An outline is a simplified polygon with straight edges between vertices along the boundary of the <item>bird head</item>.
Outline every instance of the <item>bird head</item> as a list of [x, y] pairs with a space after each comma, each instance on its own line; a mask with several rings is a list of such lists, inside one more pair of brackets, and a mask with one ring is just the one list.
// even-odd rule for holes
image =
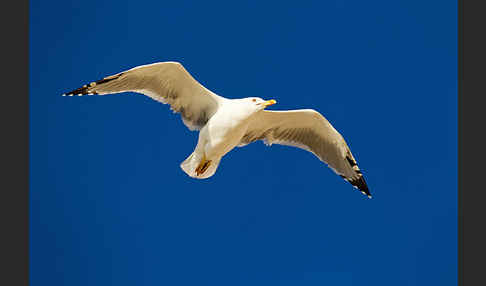
[[246, 103], [247, 103], [253, 108], [257, 111], [262, 110], [271, 105], [276, 104], [276, 100], [273, 99], [269, 100], [263, 100], [262, 98], [256, 97], [250, 97], [244, 99]]

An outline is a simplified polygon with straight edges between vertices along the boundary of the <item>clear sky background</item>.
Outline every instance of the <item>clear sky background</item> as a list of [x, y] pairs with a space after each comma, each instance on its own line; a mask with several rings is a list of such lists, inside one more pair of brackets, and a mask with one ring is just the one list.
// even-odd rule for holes
[[[457, 2], [448, 0], [366, 1], [351, 0], [278, 2], [248, 1], [32, 1], [30, 9], [30, 268], [32, 285], [279, 285], [290, 286], [331, 285], [457, 285]], [[208, 180], [192, 180], [178, 166], [193, 151], [198, 139], [167, 106], [133, 93], [94, 97], [60, 97], [62, 93], [135, 66], [168, 60], [181, 62], [196, 79], [217, 94], [230, 98], [253, 96], [277, 100], [274, 110], [313, 108], [321, 112], [346, 139], [367, 180], [374, 199], [369, 200], [311, 154], [299, 149], [275, 145], [268, 147], [259, 142], [234, 150], [224, 157], [216, 174]]]

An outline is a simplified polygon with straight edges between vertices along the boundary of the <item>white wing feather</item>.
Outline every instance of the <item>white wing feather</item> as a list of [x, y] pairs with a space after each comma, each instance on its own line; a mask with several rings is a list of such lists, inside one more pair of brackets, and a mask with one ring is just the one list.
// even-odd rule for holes
[[194, 79], [179, 62], [160, 62], [152, 64], [139, 66], [107, 77], [103, 79], [89, 84], [63, 95], [73, 95], [96, 94], [100, 95], [127, 92], [137, 92], [148, 96], [155, 100], [166, 104], [170, 104], [172, 110], [181, 114], [182, 119], [187, 127], [192, 130], [198, 130], [202, 128], [210, 118], [217, 110], [224, 98], [217, 95], [206, 88]]
[[331, 169], [364, 193], [370, 197], [371, 196], [363, 176], [346, 142], [339, 132], [328, 122], [326, 118], [316, 111], [311, 109], [305, 109], [303, 110], [277, 111], [260, 111], [254, 118], [239, 145], [240, 147], [258, 140], [263, 140], [267, 145], [278, 144], [297, 147], [311, 152], [322, 161], [328, 164]]

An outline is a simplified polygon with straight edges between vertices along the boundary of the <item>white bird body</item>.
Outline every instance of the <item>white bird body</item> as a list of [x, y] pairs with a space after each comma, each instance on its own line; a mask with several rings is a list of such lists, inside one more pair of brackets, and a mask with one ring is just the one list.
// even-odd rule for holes
[[251, 117], [254, 113], [253, 110], [249, 110], [245, 108], [237, 108], [242, 105], [236, 100], [226, 100], [223, 104], [222, 108], [219, 108], [217, 112], [213, 115], [206, 125], [200, 132], [199, 136], [205, 143], [204, 149], [208, 158], [217, 157], [221, 157], [230, 151], [240, 143], [241, 139], [246, 134]]
[[200, 130], [197, 144], [193, 153], [186, 158], [180, 165], [186, 174], [196, 179], [205, 179], [214, 175], [222, 157], [237, 146], [241, 147], [258, 140], [262, 140], [268, 145], [279, 144], [297, 147], [311, 152], [343, 178], [369, 197], [371, 196], [363, 176], [351, 152], [344, 139], [320, 113], [311, 109], [283, 111], [264, 111], [267, 106], [275, 104], [276, 100], [265, 100], [255, 97], [239, 99], [228, 99], [217, 95], [200, 84], [178, 62], [162, 62], [137, 67], [105, 78], [62, 95], [107, 94], [126, 92], [136, 92], [141, 93], [165, 104], [169, 104], [174, 112], [179, 112], [185, 125], [192, 130]]
[[[198, 142], [194, 152], [188, 158], [188, 166], [184, 168], [184, 161], [181, 165], [182, 169], [191, 177], [203, 179], [212, 176], [216, 170], [217, 166], [214, 162], [219, 162], [223, 156], [240, 144], [242, 139], [247, 132], [250, 123], [254, 115], [260, 111], [248, 106], [247, 102], [237, 99], [226, 99], [221, 101], [218, 110], [208, 121], [204, 127], [200, 130]], [[194, 172], [202, 158], [211, 162], [212, 167], [202, 174], [198, 174]]]

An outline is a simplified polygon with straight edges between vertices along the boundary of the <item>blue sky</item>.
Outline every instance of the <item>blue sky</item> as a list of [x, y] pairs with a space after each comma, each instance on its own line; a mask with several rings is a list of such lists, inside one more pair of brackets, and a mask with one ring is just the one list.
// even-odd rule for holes
[[[234, 4], [228, 1], [30, 1], [30, 261], [31, 285], [445, 285], [457, 285], [457, 2], [451, 1], [300, 1], [292, 3], [249, 1]], [[369, 200], [334, 173], [311, 154], [296, 148], [274, 145], [270, 148], [259, 142], [234, 150], [224, 157], [215, 176], [205, 181], [191, 179], [178, 167], [197, 144], [197, 133], [189, 131], [169, 108], [142, 95], [124, 94], [99, 97], [60, 97], [62, 93], [114, 73], [143, 64], [167, 60], [180, 61], [197, 80], [216, 93], [229, 98], [253, 96], [278, 99], [274, 110], [313, 108], [322, 113], [344, 137], [362, 169], [374, 198]]]

